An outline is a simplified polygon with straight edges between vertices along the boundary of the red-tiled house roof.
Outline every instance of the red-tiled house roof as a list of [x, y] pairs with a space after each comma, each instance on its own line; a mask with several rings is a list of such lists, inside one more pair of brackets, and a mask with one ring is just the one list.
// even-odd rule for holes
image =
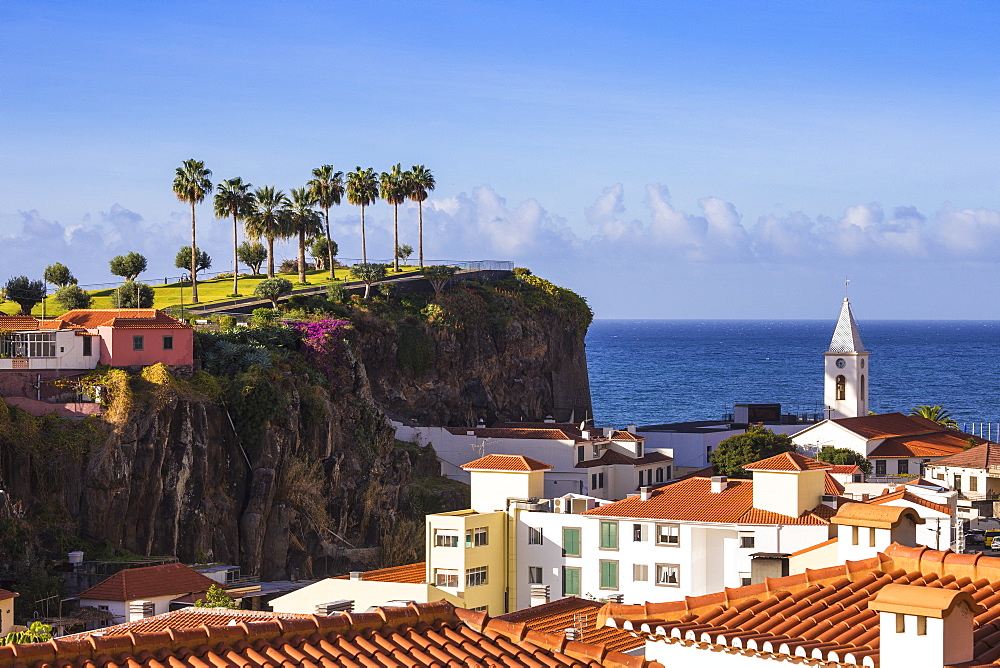
[[465, 464], [460, 467], [466, 471], [479, 470], [486, 470], [510, 472], [521, 472], [540, 471], [552, 469], [551, 465], [539, 461], [522, 455], [513, 455], [491, 454]]
[[[806, 657], [841, 664], [857, 665], [867, 658], [878, 665], [879, 613], [869, 607], [884, 587], [893, 584], [966, 592], [985, 609], [974, 616], [974, 659], [970, 666], [1000, 663], [1000, 558], [934, 551], [924, 547], [905, 547], [895, 544], [876, 557], [766, 581], [762, 583], [668, 603], [648, 603], [644, 605], [605, 605], [598, 620], [656, 641], [693, 646], [707, 650], [738, 651], [746, 655], [773, 654], [789, 655], [804, 651]], [[697, 662], [698, 653], [691, 652], [691, 660]]]
[[161, 565], [127, 569], [122, 570], [91, 588], [79, 594], [79, 598], [84, 599], [119, 601], [132, 601], [167, 596], [180, 596], [185, 594], [205, 592], [212, 586], [218, 583], [185, 565], [180, 563], [170, 563]]
[[31, 316], [19, 315], [10, 315], [0, 314], [0, 331], [34, 331], [39, 329], [39, 320]]
[[104, 326], [110, 326], [120, 328], [145, 329], [152, 328], [184, 328], [191, 329], [190, 325], [182, 322], [157, 309], [87, 309], [71, 310], [60, 316], [60, 320], [70, 326], [88, 329], [93, 329]]
[[381, 608], [377, 612], [266, 621], [245, 621], [233, 626], [206, 626], [196, 629], [172, 629], [162, 632], [52, 640], [46, 643], [0, 646], [0, 665], [21, 665], [31, 668], [56, 665], [69, 668], [115, 665], [138, 667], [171, 666], [345, 666], [356, 667], [379, 666], [433, 667], [454, 666], [500, 666], [544, 668], [562, 666], [581, 668], [663, 668], [662, 664], [579, 641], [567, 641], [564, 636], [532, 630], [523, 624], [488, 618], [486, 614], [457, 609], [445, 601], [397, 608]]
[[595, 459], [587, 460], [576, 464], [574, 468], [589, 468], [597, 466], [616, 465], [645, 465], [650, 464], [672, 462], [673, 458], [658, 452], [645, 453], [642, 457], [631, 457], [623, 453], [609, 449], [603, 452], [601, 456]]
[[833, 465], [793, 452], [785, 452], [766, 459], [751, 463], [743, 466], [744, 470], [754, 471], [800, 472], [816, 470], [831, 469]]
[[0, 601], [18, 597], [20, 594], [6, 590], [0, 589]]
[[919, 435], [897, 437], [886, 439], [869, 453], [868, 458], [892, 458], [941, 457], [958, 454], [968, 447], [970, 439], [977, 443], [984, 443], [985, 441], [974, 436], [947, 429], [935, 433]]
[[[418, 584], [426, 581], [426, 562], [405, 565], [374, 570], [363, 572], [362, 576], [362, 580], [367, 581], [405, 583], [411, 583]], [[332, 579], [349, 579], [350, 575], [341, 575]]]
[[615, 517], [752, 524], [825, 525], [829, 521], [818, 513], [825, 513], [826, 506], [821, 506], [798, 517], [787, 516], [753, 507], [753, 481], [731, 479], [723, 491], [715, 493], [711, 492], [711, 478], [689, 478], [652, 491], [649, 498], [645, 501], [638, 495], [586, 511], [581, 514]]
[[857, 464], [851, 464], [849, 465], [834, 465], [829, 471], [830, 474], [845, 475], [852, 475], [864, 472]]
[[[164, 631], [168, 629], [196, 629], [205, 626], [226, 626], [232, 622], [271, 621], [282, 619], [309, 619], [312, 615], [293, 613], [220, 608], [206, 608], [186, 607], [181, 609], [113, 626], [101, 628], [102, 634], [106, 636], [122, 636], [132, 633], [148, 633]], [[76, 638], [90, 636], [91, 631], [64, 636]]]
[[576, 628], [581, 632], [577, 639], [584, 642], [605, 647], [612, 651], [628, 652], [644, 645], [644, 640], [624, 631], [601, 625], [597, 626], [597, 615], [603, 604], [596, 601], [570, 596], [547, 603], [526, 608], [496, 617], [507, 622], [524, 623], [529, 629], [563, 635], [568, 628]]
[[846, 487], [834, 478], [827, 472], [824, 483], [824, 494], [829, 495], [839, 495], [843, 494]]
[[873, 504], [884, 504], [893, 501], [901, 500], [913, 503], [932, 510], [948, 515], [953, 515], [952, 511], [947, 505], [935, 503], [923, 498], [907, 489], [903, 488], [895, 492], [888, 493], [881, 496], [869, 499], [868, 503]]
[[966, 450], [962, 451], [950, 456], [932, 462], [934, 466], [942, 466], [968, 468], [986, 470], [992, 466], [1000, 466], [1000, 444], [986, 442]]
[[940, 431], [944, 428], [939, 424], [923, 417], [906, 415], [896, 412], [883, 414], [833, 419], [833, 422], [867, 439], [877, 439], [931, 433]]

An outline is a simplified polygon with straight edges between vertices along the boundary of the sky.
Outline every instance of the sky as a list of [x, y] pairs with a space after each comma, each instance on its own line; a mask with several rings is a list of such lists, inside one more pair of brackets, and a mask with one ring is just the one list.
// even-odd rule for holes
[[[507, 259], [586, 296], [598, 318], [836, 318], [846, 277], [858, 319], [999, 319], [1000, 205], [1000, 3], [982, 2], [741, 2], [299, 2], [5, 2], [0, 15], [0, 274], [40, 277], [44, 266], [60, 260], [86, 285], [112, 282], [107, 260], [132, 249], [148, 256], [150, 283], [179, 273], [172, 267], [177, 248], [190, 241], [189, 209], [171, 193], [173, 170], [189, 157], [204, 161], [216, 182], [233, 177], [286, 190], [303, 185], [314, 167], [328, 163], [340, 168], [427, 165], [438, 184], [424, 208], [426, 258], [434, 260]], [[214, 219], [208, 202], [197, 210], [199, 245], [213, 256], [213, 271], [232, 270], [232, 224]], [[393, 209], [381, 202], [366, 213], [369, 258], [391, 258]], [[330, 214], [342, 258], [360, 258], [360, 209], [345, 203]], [[401, 242], [416, 246], [417, 206], [399, 207]], [[296, 254], [288, 243], [279, 246], [278, 259]]]

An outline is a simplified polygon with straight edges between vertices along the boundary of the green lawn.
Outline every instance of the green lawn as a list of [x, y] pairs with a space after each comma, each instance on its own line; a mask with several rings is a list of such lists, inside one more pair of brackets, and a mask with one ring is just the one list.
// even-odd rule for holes
[[[173, 283], [162, 285], [151, 285], [155, 292], [154, 307], [161, 309], [180, 305], [191, 306], [190, 283]], [[199, 280], [198, 284], [200, 304], [207, 304], [228, 300], [232, 290], [232, 278], [220, 279]], [[331, 283], [328, 270], [313, 270], [306, 273], [307, 285], [298, 284], [298, 273], [276, 275], [291, 280], [295, 289], [306, 287], [327, 285]], [[239, 279], [239, 292], [242, 297], [252, 297], [255, 286], [266, 279], [266, 275]], [[112, 289], [91, 292], [94, 297], [92, 308], [113, 308], [111, 301]], [[61, 308], [50, 295], [46, 300], [45, 309], [45, 317], [53, 317], [64, 313], [66, 309]], [[20, 312], [18, 305], [12, 302], [0, 303], [0, 313], [13, 314]], [[401, 266], [400, 274], [394, 274], [390, 268], [387, 276], [394, 277], [415, 273], [419, 268], [411, 266]], [[350, 280], [349, 268], [338, 268], [334, 271], [338, 281]], [[32, 314], [41, 317], [44, 308], [39, 304], [33, 309]]]

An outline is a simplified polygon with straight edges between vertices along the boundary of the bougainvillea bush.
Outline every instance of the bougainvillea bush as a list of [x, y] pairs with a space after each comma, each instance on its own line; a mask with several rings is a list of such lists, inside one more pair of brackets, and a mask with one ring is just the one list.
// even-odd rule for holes
[[350, 324], [348, 320], [325, 319], [321, 320], [289, 322], [288, 325], [296, 329], [301, 334], [303, 351], [313, 367], [325, 375], [329, 382], [331, 391], [335, 393], [344, 389], [349, 381], [348, 367], [349, 363], [347, 343], [345, 339], [346, 331]]

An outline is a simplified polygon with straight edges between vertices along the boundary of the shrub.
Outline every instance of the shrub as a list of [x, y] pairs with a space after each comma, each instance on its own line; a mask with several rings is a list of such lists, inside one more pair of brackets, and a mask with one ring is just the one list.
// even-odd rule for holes
[[59, 288], [55, 294], [55, 300], [59, 305], [68, 310], [79, 309], [86, 309], [90, 308], [92, 301], [92, 296], [88, 293], [80, 288], [75, 284], [70, 284]]
[[221, 329], [226, 330], [235, 329], [237, 321], [234, 316], [224, 315], [226, 316], [220, 316], [218, 320], [218, 324]]
[[278, 317], [277, 311], [273, 309], [263, 308], [253, 309], [251, 316], [251, 324], [257, 327], [261, 327], [269, 325], [275, 322]]
[[336, 304], [343, 303], [345, 295], [345, 290], [342, 283], [334, 283], [329, 286], [326, 292], [328, 300]]
[[532, 271], [528, 268], [524, 267], [515, 267], [512, 272], [514, 276], [527, 276], [532, 275]]
[[271, 278], [260, 282], [256, 287], [254, 291], [254, 295], [262, 299], [267, 299], [272, 302], [274, 309], [278, 309], [278, 300], [283, 296], [292, 292], [293, 288], [292, 282], [284, 278]]
[[414, 376], [419, 376], [425, 373], [433, 364], [435, 357], [436, 349], [434, 341], [422, 328], [412, 323], [406, 322], [399, 327], [399, 339], [397, 347], [397, 366], [402, 369], [409, 370]]
[[130, 280], [124, 283], [113, 291], [111, 298], [113, 308], [151, 308], [154, 302], [155, 292], [151, 287], [143, 283], [139, 283]]

